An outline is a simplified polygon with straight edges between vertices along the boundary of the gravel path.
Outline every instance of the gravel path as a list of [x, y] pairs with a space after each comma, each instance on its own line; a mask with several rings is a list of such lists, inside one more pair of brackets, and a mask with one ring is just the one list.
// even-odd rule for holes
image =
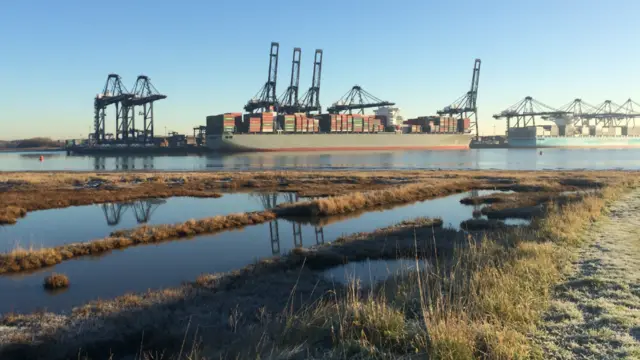
[[557, 287], [551, 307], [538, 337], [547, 353], [545, 358], [556, 359], [640, 359], [640, 191], [634, 191], [611, 206], [609, 217], [593, 226], [574, 264], [576, 270], [571, 277]]

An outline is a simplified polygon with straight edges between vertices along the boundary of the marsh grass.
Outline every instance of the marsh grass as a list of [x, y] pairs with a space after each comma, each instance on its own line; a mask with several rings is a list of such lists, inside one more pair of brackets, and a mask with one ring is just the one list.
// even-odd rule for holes
[[88, 255], [98, 255], [110, 251], [137, 245], [147, 244], [188, 237], [203, 234], [209, 234], [228, 229], [233, 229], [263, 223], [275, 219], [275, 214], [268, 211], [264, 212], [233, 214], [197, 220], [191, 220], [181, 223], [170, 225], [142, 226], [132, 230], [113, 232], [110, 237], [81, 243], [68, 244], [52, 248], [29, 249], [17, 248], [5, 254], [0, 254], [0, 273], [12, 273], [37, 269], [57, 264], [65, 260]]
[[[570, 249], [579, 242], [586, 226], [601, 215], [608, 201], [616, 196], [620, 189], [608, 189], [585, 197], [581, 202], [573, 202], [550, 206], [545, 217], [538, 219], [528, 231], [496, 233], [480, 242], [471, 242], [466, 246], [457, 247], [452, 256], [445, 258], [434, 257], [433, 266], [397, 276], [371, 288], [362, 289], [354, 282], [344, 291], [336, 290], [334, 295], [294, 313], [285, 311], [279, 323], [280, 331], [273, 339], [242, 354], [241, 358], [292, 352], [310, 354], [309, 358], [397, 358], [401, 357], [447, 359], [510, 359], [543, 358], [542, 351], [530, 338], [543, 314], [548, 309], [553, 286], [559, 282], [571, 256]], [[416, 247], [416, 256], [421, 250]]]
[[339, 196], [316, 199], [308, 201], [278, 206], [274, 210], [278, 215], [289, 216], [327, 216], [351, 213], [366, 209], [420, 201], [466, 191], [480, 186], [480, 182], [468, 181], [451, 181], [434, 184], [413, 184], [379, 190], [351, 193]]
[[46, 277], [43, 284], [44, 288], [48, 290], [52, 290], [61, 289], [69, 287], [70, 282], [67, 276], [63, 274], [53, 273]]
[[0, 224], [15, 224], [19, 218], [26, 216], [27, 210], [21, 207], [13, 206], [7, 206], [0, 210]]

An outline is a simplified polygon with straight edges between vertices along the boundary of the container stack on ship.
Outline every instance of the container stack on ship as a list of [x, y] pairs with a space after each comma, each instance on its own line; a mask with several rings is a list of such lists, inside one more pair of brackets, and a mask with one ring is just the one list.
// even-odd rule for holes
[[207, 146], [214, 151], [225, 152], [260, 151], [311, 151], [425, 149], [468, 149], [471, 136], [463, 127], [459, 130], [456, 120], [451, 118], [434, 122], [429, 127], [414, 123], [408, 132], [399, 126], [385, 126], [385, 119], [377, 118], [373, 115], [351, 114], [324, 114], [316, 116], [309, 116], [305, 114], [280, 115], [274, 116], [270, 111], [258, 114], [246, 114], [242, 122], [236, 125], [233, 131], [219, 124], [223, 115], [207, 117]]

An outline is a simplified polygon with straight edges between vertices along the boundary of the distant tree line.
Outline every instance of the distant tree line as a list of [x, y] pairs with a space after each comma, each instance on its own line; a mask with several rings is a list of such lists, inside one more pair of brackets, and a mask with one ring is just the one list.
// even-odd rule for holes
[[53, 140], [50, 138], [38, 137], [33, 138], [17, 140], [5, 141], [0, 141], [0, 148], [14, 148], [18, 149], [31, 148], [52, 148], [59, 147], [63, 146], [63, 143], [59, 141]]

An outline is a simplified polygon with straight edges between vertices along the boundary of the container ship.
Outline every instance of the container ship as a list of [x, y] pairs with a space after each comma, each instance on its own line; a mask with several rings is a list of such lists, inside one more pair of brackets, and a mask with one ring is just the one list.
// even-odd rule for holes
[[376, 111], [376, 115], [348, 114], [327, 114], [312, 116], [302, 113], [279, 115], [274, 112], [266, 112], [254, 114], [228, 113], [207, 117], [207, 127], [206, 146], [214, 152], [282, 151], [327, 151], [372, 150], [445, 150], [468, 149], [472, 138], [469, 129], [470, 119], [456, 119], [450, 116], [424, 117], [409, 120], [397, 125], [392, 117], [380, 114], [387, 110], [383, 109]]
[[533, 126], [513, 128], [509, 128], [507, 137], [508, 147], [513, 148], [627, 148], [640, 147], [640, 128], [621, 126], [603, 127], [589, 126], [577, 127], [566, 125], [545, 125], [543, 126]]

